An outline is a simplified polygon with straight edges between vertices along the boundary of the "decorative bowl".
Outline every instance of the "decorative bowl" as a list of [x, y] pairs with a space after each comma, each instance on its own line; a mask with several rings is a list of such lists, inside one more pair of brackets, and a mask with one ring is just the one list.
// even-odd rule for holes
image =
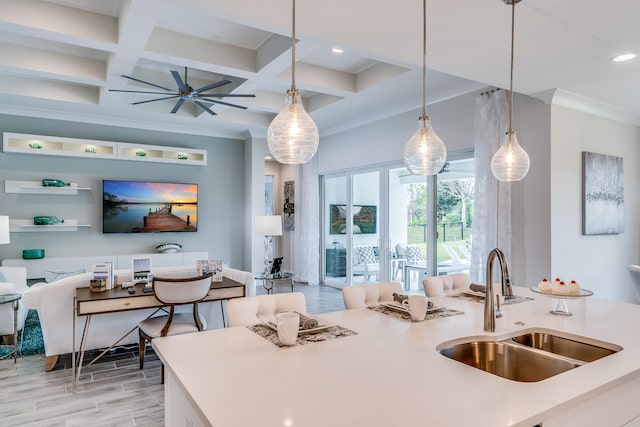
[[45, 250], [43, 249], [26, 249], [22, 251], [22, 255], [23, 259], [40, 259], [44, 258], [45, 254]]
[[182, 249], [182, 245], [181, 245], [177, 243], [162, 243], [157, 245], [156, 244], [155, 248], [158, 252], [163, 253], [173, 253], [177, 252]]

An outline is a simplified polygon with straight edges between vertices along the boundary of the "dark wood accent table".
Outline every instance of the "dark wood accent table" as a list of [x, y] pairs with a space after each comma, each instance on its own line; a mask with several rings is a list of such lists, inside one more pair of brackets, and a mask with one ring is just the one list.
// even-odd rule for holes
[[[73, 390], [75, 391], [82, 367], [87, 336], [92, 315], [152, 308], [157, 308], [149, 317], [155, 315], [163, 306], [156, 298], [154, 294], [142, 292], [144, 285], [135, 285], [135, 294], [130, 294], [127, 288], [117, 287], [113, 289], [101, 292], [91, 292], [89, 287], [77, 288], [74, 300], [73, 327], [72, 365], [73, 377]], [[222, 282], [212, 282], [209, 293], [201, 302], [228, 300], [245, 296], [245, 285], [224, 276]], [[75, 321], [77, 316], [86, 316], [79, 352], [79, 359], [76, 364]], [[137, 324], [91, 361], [88, 366], [94, 363], [116, 345], [137, 328]]]

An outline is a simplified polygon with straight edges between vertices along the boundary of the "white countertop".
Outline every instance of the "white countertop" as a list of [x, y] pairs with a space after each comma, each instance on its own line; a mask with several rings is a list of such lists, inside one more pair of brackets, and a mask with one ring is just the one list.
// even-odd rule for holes
[[[451, 298], [435, 300], [436, 304], [462, 310], [466, 314], [413, 323], [407, 322], [367, 309], [362, 309], [323, 314], [319, 317], [355, 331], [358, 335], [288, 348], [279, 348], [245, 327], [237, 327], [153, 340], [153, 345], [169, 372], [176, 377], [191, 399], [211, 425], [240, 427], [271, 426], [297, 427], [382, 426], [533, 426], [544, 416], [553, 414], [588, 397], [587, 393], [623, 378], [640, 374], [640, 306], [599, 300], [592, 297], [567, 300], [573, 316], [561, 316], [549, 314], [555, 300], [516, 286], [516, 294], [536, 298], [532, 301], [502, 307], [505, 315], [497, 320], [496, 333], [484, 333], [483, 328], [483, 304]], [[442, 356], [435, 349], [443, 341], [472, 336], [513, 336], [515, 331], [536, 327], [553, 329], [618, 345], [624, 349], [615, 354], [539, 382], [526, 383], [507, 380]]]

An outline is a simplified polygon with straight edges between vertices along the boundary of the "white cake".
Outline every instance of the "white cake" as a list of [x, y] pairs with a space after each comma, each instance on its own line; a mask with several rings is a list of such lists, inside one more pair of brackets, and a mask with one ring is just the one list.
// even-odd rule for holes
[[538, 284], [538, 288], [541, 292], [550, 293], [552, 292], [552, 287], [550, 282], [545, 278]]
[[574, 295], [580, 295], [581, 293], [581, 288], [575, 280], [572, 280], [567, 287], [569, 288], [567, 290], [569, 294]]
[[567, 287], [564, 281], [559, 280], [561, 279], [556, 278], [556, 279], [552, 285], [552, 293], [557, 294], [567, 294]]

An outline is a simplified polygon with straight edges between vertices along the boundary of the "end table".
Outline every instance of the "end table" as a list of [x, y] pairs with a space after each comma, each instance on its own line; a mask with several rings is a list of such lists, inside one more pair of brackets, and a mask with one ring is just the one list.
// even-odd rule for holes
[[18, 317], [19, 301], [21, 298], [21, 294], [11, 293], [13, 294], [4, 294], [0, 295], [0, 304], [5, 304], [12, 303], [13, 308], [14, 312], [13, 337], [13, 352], [7, 355], [1, 358], [5, 358], [8, 356], [13, 355], [15, 364], [17, 361], [17, 352], [18, 330]]
[[254, 278], [262, 281], [264, 289], [267, 290], [267, 294], [273, 294], [273, 286], [279, 282], [289, 282], [291, 287], [291, 292], [295, 291], [294, 290], [294, 274], [289, 272], [283, 272], [271, 275], [263, 273], [257, 274]]

